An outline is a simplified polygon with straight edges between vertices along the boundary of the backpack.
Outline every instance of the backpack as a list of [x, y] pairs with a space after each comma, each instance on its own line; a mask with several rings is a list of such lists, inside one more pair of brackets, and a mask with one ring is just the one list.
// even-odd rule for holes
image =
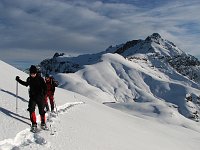
[[52, 86], [57, 87], [58, 87], [59, 83], [60, 82], [56, 81], [52, 76], [51, 78], [51, 82]]
[[[52, 76], [48, 78], [50, 78], [50, 81], [47, 83], [50, 83], [50, 88], [52, 92], [55, 92], [55, 87], [58, 87], [59, 83], [60, 82], [56, 81]], [[46, 80], [46, 79], [45, 78], [45, 80]]]

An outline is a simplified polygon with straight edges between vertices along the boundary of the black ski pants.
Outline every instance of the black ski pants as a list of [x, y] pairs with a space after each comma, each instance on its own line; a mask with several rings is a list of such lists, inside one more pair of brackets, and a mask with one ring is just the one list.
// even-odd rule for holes
[[44, 112], [45, 105], [45, 101], [43, 97], [39, 98], [35, 97], [31, 97], [29, 101], [28, 108], [29, 113], [30, 111], [30, 119], [32, 123], [32, 125], [35, 124], [37, 124], [36, 119], [35, 108], [36, 110], [36, 105], [38, 106], [39, 112], [41, 119], [41, 123], [45, 123], [45, 110]]

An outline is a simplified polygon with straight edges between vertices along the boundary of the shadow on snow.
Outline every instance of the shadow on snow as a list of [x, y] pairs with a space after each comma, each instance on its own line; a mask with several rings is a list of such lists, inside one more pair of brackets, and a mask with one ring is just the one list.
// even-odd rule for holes
[[10, 111], [4, 108], [0, 107], [0, 112], [4, 113], [5, 114], [10, 117], [15, 119], [26, 124], [30, 125], [30, 123], [28, 123], [22, 119], [31, 120], [29, 118], [25, 117]]
[[16, 97], [24, 102], [29, 102], [27, 100], [19, 96], [18, 96], [15, 94], [9, 91], [2, 89], [0, 89], [0, 91], [4, 92], [13, 96]]

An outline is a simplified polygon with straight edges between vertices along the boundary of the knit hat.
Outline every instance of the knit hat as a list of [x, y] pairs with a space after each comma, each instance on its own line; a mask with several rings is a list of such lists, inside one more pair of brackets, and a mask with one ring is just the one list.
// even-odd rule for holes
[[30, 74], [35, 73], [37, 73], [37, 69], [36, 66], [32, 65], [31, 66], [29, 70]]

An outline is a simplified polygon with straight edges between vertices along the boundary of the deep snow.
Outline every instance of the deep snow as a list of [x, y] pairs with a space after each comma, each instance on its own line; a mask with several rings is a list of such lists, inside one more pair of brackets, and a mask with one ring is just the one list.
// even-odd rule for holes
[[[148, 93], [150, 100], [144, 100], [145, 102], [134, 103], [128, 106], [117, 104], [113, 106], [122, 109], [126, 107], [125, 111], [133, 109], [133, 111], [126, 113], [106, 106], [95, 101], [107, 102], [116, 100], [109, 94], [102, 95], [102, 91], [107, 89], [102, 89], [99, 91], [92, 86], [88, 86], [86, 81], [82, 82], [82, 78], [94, 79], [92, 82], [97, 84], [103, 84], [110, 85], [105, 82], [111, 82], [113, 87], [110, 87], [110, 92], [115, 92], [119, 94], [123, 92], [129, 93], [130, 91], [126, 90], [127, 85], [123, 83], [119, 83], [120, 81], [114, 77], [116, 70], [112, 72], [114, 76], [105, 81], [101, 77], [102, 75], [107, 76], [106, 72], [99, 75], [96, 71], [100, 68], [107, 66], [106, 63], [103, 67], [98, 63], [95, 67], [89, 66], [84, 70], [72, 76], [72, 75], [67, 76], [63, 75], [59, 77], [61, 84], [66, 82], [65, 86], [76, 89], [78, 93], [84, 94], [85, 96], [59, 88], [56, 88], [55, 99], [59, 112], [58, 117], [52, 118], [48, 125], [52, 124], [52, 132], [57, 131], [52, 136], [50, 131], [42, 131], [36, 134], [31, 133], [29, 130], [29, 122], [28, 112], [26, 111], [28, 102], [28, 89], [20, 85], [19, 86], [18, 109], [19, 107], [17, 114], [15, 109], [16, 103], [16, 85], [15, 76], [18, 75], [24, 80], [28, 77], [28, 75], [1, 61], [0, 62], [1, 73], [0, 76], [0, 119], [1, 124], [0, 129], [0, 149], [11, 149], [15, 150], [22, 149], [47, 149], [94, 150], [120, 150], [124, 149], [128, 150], [137, 149], [144, 150], [148, 149], [157, 150], [167, 150], [171, 149], [182, 150], [199, 150], [200, 146], [200, 132], [199, 123], [188, 119], [179, 114], [175, 105], [175, 104], [166, 103], [155, 99], [150, 92]], [[112, 56], [104, 56], [108, 63], [112, 57]], [[100, 83], [99, 83], [90, 75], [95, 75], [96, 79], [102, 79]], [[146, 93], [141, 89], [137, 88], [141, 95]], [[93, 99], [95, 94], [102, 98], [95, 100]], [[199, 92], [188, 86], [185, 89]], [[142, 72], [143, 68], [141, 66], [137, 66]], [[123, 67], [116, 63], [113, 65], [118, 65], [118, 68]], [[111, 69], [117, 69], [112, 67], [112, 65], [108, 65]], [[70, 78], [72, 82], [70, 82], [65, 78]], [[127, 65], [130, 65], [129, 62], [123, 62]], [[120, 86], [119, 90], [114, 87]], [[102, 85], [95, 85], [98, 87], [102, 87]], [[155, 74], [154, 78], [159, 79]], [[166, 79], [168, 78], [163, 75], [162, 77]], [[117, 62], [121, 59], [117, 57]], [[147, 86], [145, 90], [149, 90]], [[167, 104], [171, 106], [166, 107]], [[137, 86], [143, 86], [142, 84]], [[93, 72], [94, 74], [89, 74]], [[121, 74], [123, 77], [123, 72]]]

